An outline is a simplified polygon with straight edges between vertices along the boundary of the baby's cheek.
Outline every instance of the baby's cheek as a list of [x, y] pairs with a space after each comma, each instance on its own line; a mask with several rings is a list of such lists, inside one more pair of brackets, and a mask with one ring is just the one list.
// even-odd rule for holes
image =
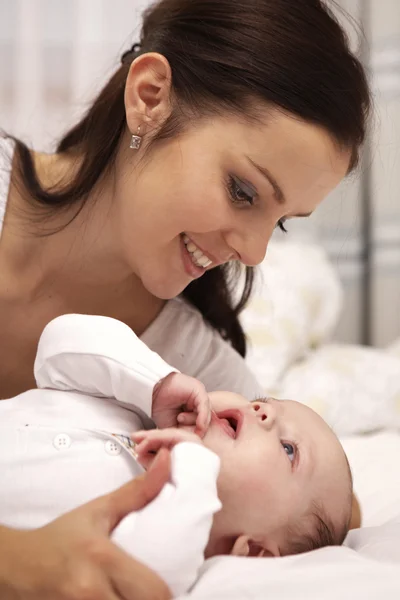
[[236, 481], [237, 493], [245, 497], [248, 496], [252, 496], [255, 494], [259, 494], [262, 490], [265, 494], [268, 489], [268, 480], [266, 476], [258, 466], [255, 463], [251, 465], [238, 466], [235, 479]]

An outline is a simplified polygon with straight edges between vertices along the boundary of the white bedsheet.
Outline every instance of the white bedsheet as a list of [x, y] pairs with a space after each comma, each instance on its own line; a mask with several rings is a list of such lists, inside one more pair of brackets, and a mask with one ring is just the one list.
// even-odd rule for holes
[[274, 559], [219, 557], [206, 561], [201, 576], [191, 593], [180, 598], [195, 600], [214, 600], [218, 599], [241, 600], [253, 599], [294, 600], [383, 600], [400, 598], [400, 434], [393, 432], [382, 432], [363, 436], [353, 436], [342, 440], [352, 466], [356, 493], [360, 499], [365, 525], [362, 529], [350, 532], [344, 546], [324, 549], [296, 556]]
[[400, 597], [400, 579], [399, 564], [380, 562], [361, 555], [347, 548], [342, 547], [317, 550], [313, 553], [278, 559], [249, 559], [230, 557], [213, 559], [207, 563], [205, 571], [191, 594], [181, 597], [186, 599], [207, 600], [223, 599], [230, 600], [313, 600], [359, 600], [396, 599]]

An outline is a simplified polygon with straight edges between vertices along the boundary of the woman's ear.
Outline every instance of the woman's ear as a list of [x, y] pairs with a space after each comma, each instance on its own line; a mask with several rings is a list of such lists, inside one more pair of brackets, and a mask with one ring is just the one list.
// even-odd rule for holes
[[147, 132], [147, 125], [154, 129], [167, 119], [171, 111], [170, 95], [172, 78], [171, 69], [168, 61], [163, 55], [156, 53], [148, 53], [140, 56], [132, 62], [126, 82], [125, 91], [125, 104], [127, 124], [130, 131], [135, 135], [140, 125], [142, 134]]
[[261, 557], [276, 557], [280, 556], [279, 546], [273, 542], [250, 539], [250, 536], [240, 535], [236, 540], [231, 550], [230, 554], [234, 556]]

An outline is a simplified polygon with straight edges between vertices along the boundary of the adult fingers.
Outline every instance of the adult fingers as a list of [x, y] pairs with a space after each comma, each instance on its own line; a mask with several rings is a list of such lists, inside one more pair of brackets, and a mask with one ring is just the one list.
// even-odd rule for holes
[[171, 470], [170, 453], [165, 449], [161, 449], [148, 471], [115, 491], [86, 505], [86, 509], [98, 511], [104, 516], [103, 520], [107, 535], [111, 532], [125, 516], [131, 512], [141, 509], [154, 499], [159, 493], [164, 485], [169, 481]]
[[117, 595], [118, 600], [170, 600], [172, 597], [167, 585], [159, 576], [146, 566], [129, 556], [122, 550], [115, 546], [115, 550], [113, 550], [109, 557], [108, 572]]

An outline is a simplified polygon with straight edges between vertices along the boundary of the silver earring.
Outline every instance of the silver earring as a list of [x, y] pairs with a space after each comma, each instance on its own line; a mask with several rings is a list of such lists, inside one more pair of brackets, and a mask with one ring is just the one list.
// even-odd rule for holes
[[130, 144], [130, 148], [134, 150], [138, 150], [140, 147], [142, 140], [142, 136], [140, 136], [140, 131], [141, 127], [139, 124], [138, 128], [137, 133], [136, 135], [132, 135]]

